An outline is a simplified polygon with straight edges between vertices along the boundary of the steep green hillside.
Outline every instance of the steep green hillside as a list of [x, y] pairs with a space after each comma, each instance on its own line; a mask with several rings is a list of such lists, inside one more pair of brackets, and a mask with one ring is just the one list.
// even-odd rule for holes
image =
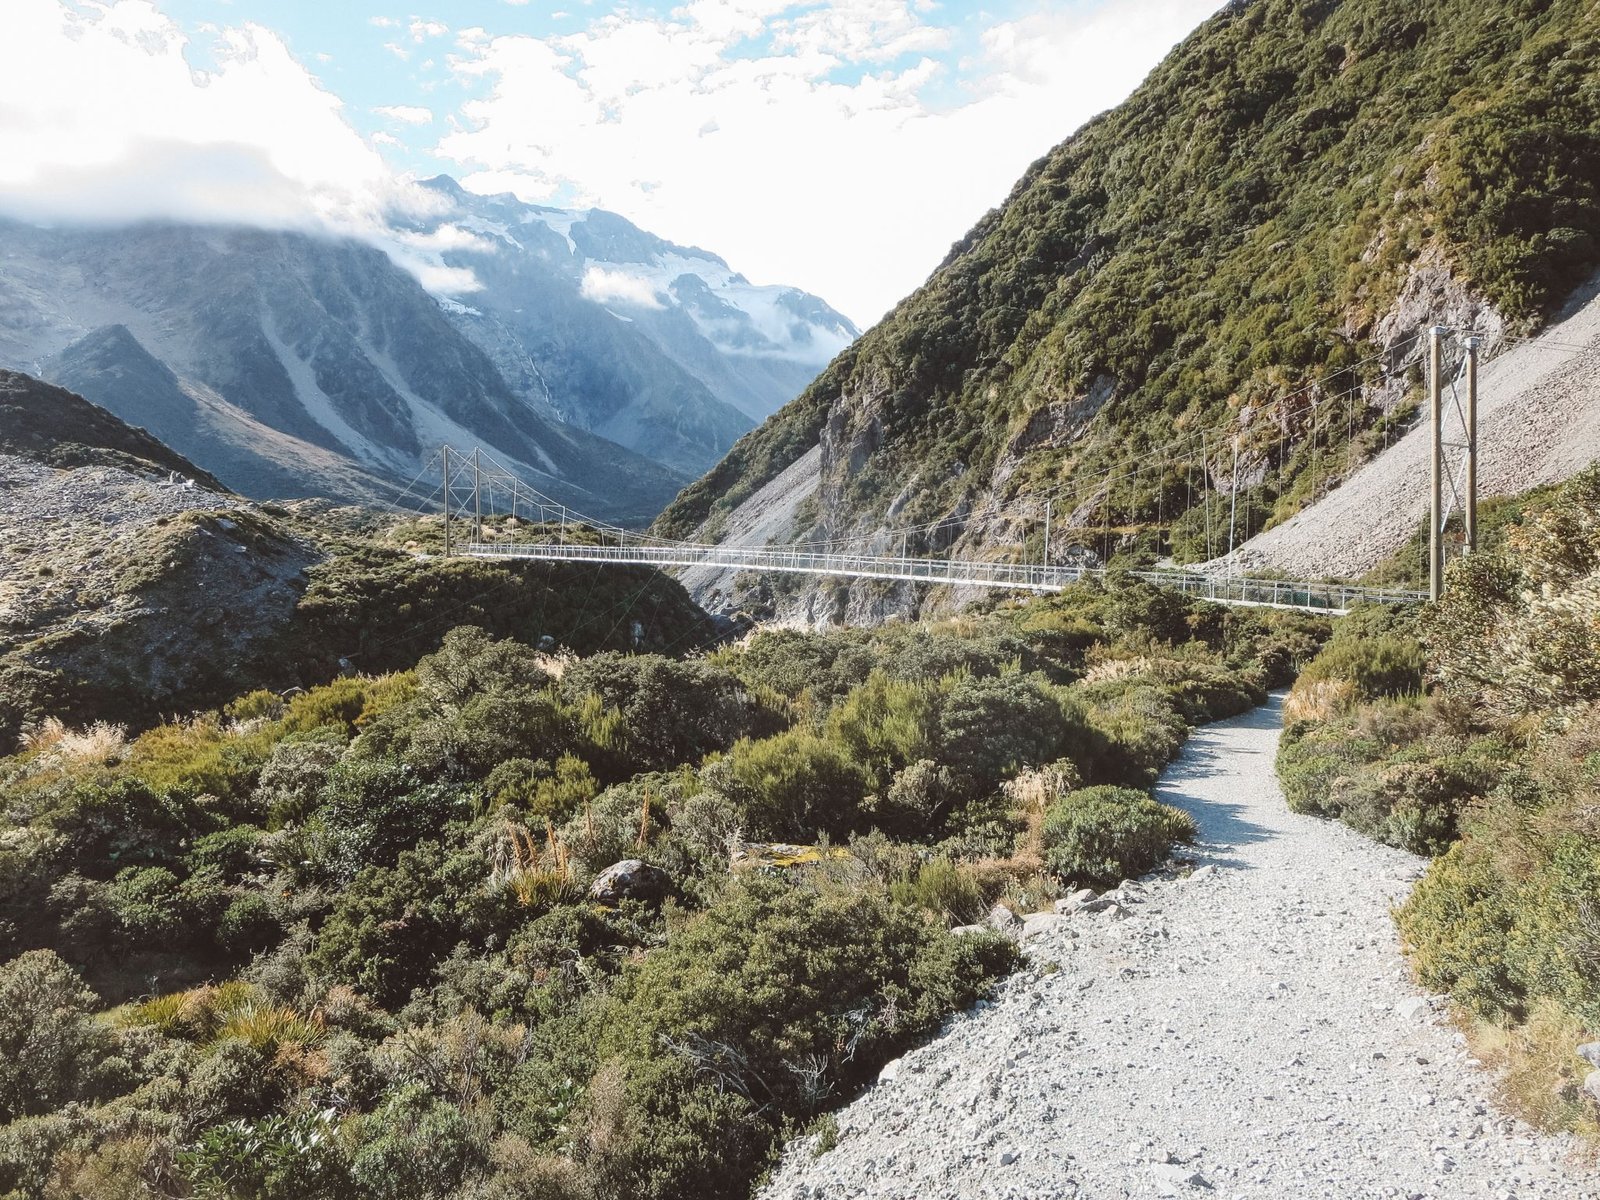
[[[1004, 205], [978, 222], [924, 286], [661, 515], [656, 529], [679, 537], [730, 509], [821, 439], [824, 464], [815, 537], [953, 519], [935, 550], [957, 533], [967, 549], [1018, 550], [1045, 494], [1057, 493], [1057, 518], [1100, 551], [1173, 549], [1180, 559], [1204, 556], [1204, 492], [1238, 490], [1240, 531], [1284, 518], [1389, 437], [1419, 379], [1417, 333], [1436, 320], [1514, 331], [1544, 318], [1599, 262], [1600, 15], [1582, 0], [1475, 5], [1462, 0], [1261, 0], [1230, 5], [1179, 46], [1125, 104], [1093, 121], [1033, 166]], [[1114, 467], [1111, 485], [1091, 482]]]

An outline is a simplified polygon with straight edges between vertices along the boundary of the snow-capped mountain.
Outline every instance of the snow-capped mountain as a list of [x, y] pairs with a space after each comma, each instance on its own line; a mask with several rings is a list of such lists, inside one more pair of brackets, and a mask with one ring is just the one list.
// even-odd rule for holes
[[672, 496], [682, 476], [555, 417], [519, 396], [484, 352], [458, 330], [432, 295], [381, 251], [361, 242], [251, 229], [153, 223], [121, 228], [42, 228], [0, 221], [0, 363], [70, 387], [129, 423], [145, 427], [236, 489], [255, 496], [322, 494], [348, 498], [385, 498], [414, 476], [442, 441], [484, 446], [581, 511], [623, 519], [647, 517]]
[[697, 473], [714, 463], [738, 437], [792, 398], [858, 333], [851, 322], [818, 298], [795, 288], [753, 285], [714, 253], [665, 241], [604, 210], [574, 211], [527, 204], [510, 195], [479, 196], [443, 176], [425, 182], [439, 206], [427, 219], [400, 223], [399, 236], [437, 248], [443, 263], [470, 271], [480, 287], [443, 304], [452, 321], [491, 356], [521, 398], [661, 462]]
[[[369, 241], [246, 228], [157, 222], [117, 227], [43, 227], [0, 220], [0, 363], [73, 389], [134, 425], [142, 425], [236, 489], [257, 497], [316, 494], [347, 498], [387, 497], [412, 479], [442, 441], [484, 447], [578, 510], [613, 519], [647, 520], [754, 425], [793, 396], [856, 334], [849, 321], [814, 297], [790, 288], [754, 286], [709, 252], [670, 244], [604, 211], [570, 212], [466, 193], [443, 177], [425, 183], [431, 216], [399, 218]], [[400, 261], [430, 260], [472, 285], [448, 297], [429, 292]]]

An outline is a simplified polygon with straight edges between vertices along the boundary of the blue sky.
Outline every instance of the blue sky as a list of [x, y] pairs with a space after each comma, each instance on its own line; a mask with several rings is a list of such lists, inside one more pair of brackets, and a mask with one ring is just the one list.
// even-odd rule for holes
[[132, 219], [151, 216], [317, 226], [372, 236], [415, 178], [447, 171], [476, 191], [511, 191], [538, 203], [614, 209], [660, 235], [712, 249], [755, 280], [807, 287], [866, 325], [917, 284], [982, 212], [999, 202], [1029, 163], [1095, 113], [1119, 101], [1175, 42], [1217, 7], [1218, 0], [690, 0], [675, 4], [469, 0], [399, 6], [364, 0], [0, 0], [0, 210], [35, 219]]

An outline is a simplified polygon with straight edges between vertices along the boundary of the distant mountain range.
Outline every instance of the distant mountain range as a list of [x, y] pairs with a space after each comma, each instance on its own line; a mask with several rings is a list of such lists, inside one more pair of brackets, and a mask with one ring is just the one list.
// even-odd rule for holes
[[471, 237], [442, 255], [448, 265], [470, 269], [483, 288], [444, 306], [455, 326], [488, 354], [521, 398], [565, 420], [675, 468], [697, 475], [716, 462], [737, 438], [797, 395], [859, 333], [850, 321], [814, 296], [790, 287], [752, 285], [715, 254], [666, 242], [610, 212], [564, 210], [525, 204], [510, 195], [480, 196], [467, 193], [447, 176], [423, 184], [444, 202], [441, 212], [413, 224], [410, 232], [436, 236], [445, 226]]
[[437, 298], [381, 250], [360, 241], [277, 231], [164, 223], [84, 228], [0, 222], [0, 363], [70, 388], [154, 435], [243, 494], [379, 500], [395, 496], [444, 441], [483, 446], [579, 510], [622, 521], [646, 520], [762, 417], [789, 399], [856, 330], [818, 299], [790, 289], [753, 287], [707, 252], [670, 245], [612, 214], [534, 208], [509, 197], [473, 197], [443, 177], [425, 185], [440, 201], [429, 220], [397, 222], [396, 239], [447, 244], [446, 264], [471, 269], [482, 287], [455, 300]]

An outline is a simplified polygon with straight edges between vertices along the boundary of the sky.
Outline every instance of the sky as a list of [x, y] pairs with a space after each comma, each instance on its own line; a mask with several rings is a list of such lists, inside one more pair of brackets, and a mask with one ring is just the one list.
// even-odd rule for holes
[[29, 220], [117, 222], [158, 217], [330, 230], [383, 243], [440, 294], [472, 285], [386, 234], [386, 214], [429, 202], [412, 181], [447, 172], [475, 192], [513, 192], [528, 202], [617, 211], [654, 234], [714, 251], [756, 283], [785, 283], [817, 293], [865, 328], [924, 280], [948, 250], [1033, 162], [1090, 117], [1122, 100], [1174, 44], [1220, 5], [1220, 0], [700, 0], [663, 4], [578, 0], [218, 0], [0, 0], [0, 213]]

